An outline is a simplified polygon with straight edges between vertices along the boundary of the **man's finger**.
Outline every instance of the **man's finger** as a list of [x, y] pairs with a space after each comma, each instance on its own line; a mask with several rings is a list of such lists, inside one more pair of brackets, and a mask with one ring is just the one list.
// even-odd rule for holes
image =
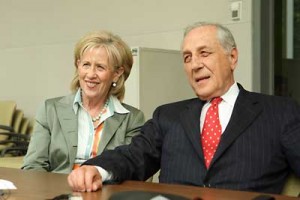
[[[86, 191], [88, 191], [89, 192], [98, 190], [100, 186], [99, 183], [101, 181], [101, 177], [97, 169], [93, 166], [86, 166], [85, 183]], [[95, 182], [96, 180], [96, 184]], [[95, 187], [94, 185], [95, 183]]]
[[101, 188], [102, 188], [102, 180], [100, 176], [98, 179], [94, 180], [93, 184], [92, 185], [92, 191], [96, 191]]
[[85, 169], [83, 168], [79, 168], [75, 170], [74, 170], [69, 174], [68, 179], [69, 184], [71, 187], [73, 191], [78, 191], [82, 192], [86, 190], [85, 185], [85, 179], [84, 181], [85, 175]]

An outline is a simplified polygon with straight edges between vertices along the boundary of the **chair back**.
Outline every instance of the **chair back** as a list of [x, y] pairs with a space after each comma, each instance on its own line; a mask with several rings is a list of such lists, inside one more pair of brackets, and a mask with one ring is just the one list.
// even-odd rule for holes
[[30, 136], [28, 133], [29, 127], [30, 122], [28, 118], [24, 117], [24, 113], [20, 110], [16, 108], [16, 103], [13, 101], [0, 101], [0, 156], [3, 157], [7, 155], [14, 156], [25, 155], [29, 144]]
[[13, 115], [16, 108], [16, 102], [9, 100], [0, 100], [0, 124], [5, 125], [11, 125], [13, 119]]
[[[0, 100], [0, 125], [6, 126], [8, 127], [12, 127], [13, 118], [15, 110], [16, 110], [16, 102], [9, 100]], [[8, 136], [4, 135], [0, 135], [0, 141], [8, 138]], [[4, 129], [0, 129], [0, 132], [6, 132], [8, 131]]]
[[19, 109], [16, 109], [14, 115], [12, 124], [14, 131], [14, 132], [18, 133], [20, 129], [22, 119], [24, 115], [23, 111]]
[[27, 131], [27, 135], [31, 136], [33, 132], [35, 121], [33, 118], [30, 118], [28, 127]]
[[19, 131], [19, 133], [26, 135], [28, 132], [28, 130], [30, 123], [29, 119], [25, 117], [23, 117]]
[[294, 174], [290, 174], [284, 187], [282, 194], [285, 195], [297, 197], [300, 197], [300, 178], [296, 177]]

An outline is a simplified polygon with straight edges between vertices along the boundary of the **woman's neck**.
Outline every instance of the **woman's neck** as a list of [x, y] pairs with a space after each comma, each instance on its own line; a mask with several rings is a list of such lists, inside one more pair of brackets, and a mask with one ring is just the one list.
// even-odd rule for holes
[[91, 99], [86, 97], [83, 95], [82, 96], [82, 102], [83, 106], [89, 113], [92, 117], [94, 117], [98, 116], [101, 111], [102, 111], [106, 104], [108, 98], [107, 97], [103, 98], [95, 98]]

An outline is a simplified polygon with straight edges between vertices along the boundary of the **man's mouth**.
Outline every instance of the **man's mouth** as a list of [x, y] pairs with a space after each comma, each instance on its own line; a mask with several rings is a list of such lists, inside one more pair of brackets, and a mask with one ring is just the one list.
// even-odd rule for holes
[[206, 80], [210, 78], [210, 76], [202, 76], [204, 77], [199, 77], [194, 80], [198, 83], [199, 83]]

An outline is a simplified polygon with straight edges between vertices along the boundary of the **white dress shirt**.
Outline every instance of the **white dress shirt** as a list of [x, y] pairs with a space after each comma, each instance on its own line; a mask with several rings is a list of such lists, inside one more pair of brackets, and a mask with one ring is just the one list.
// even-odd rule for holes
[[[220, 104], [219, 105], [219, 117], [222, 130], [222, 134], [223, 133], [228, 124], [229, 121], [231, 117], [235, 102], [239, 93], [239, 89], [236, 82], [235, 82], [225, 94], [221, 96], [222, 100]], [[201, 133], [205, 119], [206, 113], [211, 104], [211, 100], [210, 100], [203, 106], [200, 118], [200, 127]]]

